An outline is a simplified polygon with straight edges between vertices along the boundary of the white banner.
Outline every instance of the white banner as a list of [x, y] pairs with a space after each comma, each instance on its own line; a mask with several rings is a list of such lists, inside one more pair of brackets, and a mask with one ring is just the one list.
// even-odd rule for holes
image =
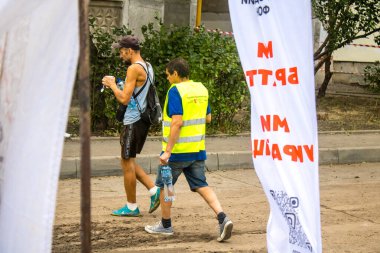
[[2, 0], [0, 6], [0, 95], [0, 253], [51, 252], [52, 237], [56, 196], [65, 131], [77, 65], [78, 51], [78, 1], [57, 0], [53, 1], [43, 0]]
[[311, 4], [310, 0], [274, 1], [266, 0], [229, 0], [229, 6], [235, 40], [251, 95], [251, 121], [252, 151], [254, 166], [270, 204], [270, 213], [267, 229], [267, 242], [268, 252], [290, 253], [305, 252], [322, 252], [320, 219], [317, 124], [314, 88]]

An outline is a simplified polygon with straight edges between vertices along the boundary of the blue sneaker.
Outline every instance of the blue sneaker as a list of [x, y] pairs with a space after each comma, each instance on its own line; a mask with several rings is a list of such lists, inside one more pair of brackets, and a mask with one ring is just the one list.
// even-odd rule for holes
[[137, 217], [141, 216], [139, 209], [140, 208], [137, 208], [134, 210], [133, 211], [128, 208], [126, 204], [125, 206], [117, 210], [112, 211], [112, 215], [117, 216], [122, 216], [133, 217]]
[[160, 204], [160, 188], [158, 188], [155, 194], [151, 196], [151, 200], [149, 212], [150, 213], [154, 212], [159, 206]]

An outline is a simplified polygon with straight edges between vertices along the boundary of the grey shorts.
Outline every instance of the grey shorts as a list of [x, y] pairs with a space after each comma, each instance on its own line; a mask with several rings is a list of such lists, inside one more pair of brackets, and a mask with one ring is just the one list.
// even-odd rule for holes
[[[175, 162], [169, 162], [169, 166], [172, 168], [173, 184], [174, 185], [181, 174], [183, 172], [190, 187], [191, 191], [195, 191], [196, 189], [208, 186], [205, 175], [205, 160], [195, 160], [197, 161]], [[157, 175], [155, 183], [157, 187], [163, 188], [164, 186], [162, 181], [160, 165], [157, 170]]]

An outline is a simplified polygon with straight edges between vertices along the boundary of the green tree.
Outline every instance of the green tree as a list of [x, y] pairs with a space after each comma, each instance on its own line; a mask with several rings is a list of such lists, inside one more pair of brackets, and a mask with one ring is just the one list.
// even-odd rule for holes
[[315, 74], [324, 64], [325, 70], [325, 74], [323, 82], [318, 92], [318, 97], [324, 97], [329, 83], [332, 77], [331, 66], [332, 55], [334, 51], [346, 45], [350, 44], [353, 40], [361, 38], [366, 38], [370, 35], [374, 35], [377, 43], [380, 44], [380, 0], [312, 0], [313, 11], [315, 16], [321, 21], [323, 28], [327, 31], [327, 35], [324, 41], [314, 54], [315, 68]]

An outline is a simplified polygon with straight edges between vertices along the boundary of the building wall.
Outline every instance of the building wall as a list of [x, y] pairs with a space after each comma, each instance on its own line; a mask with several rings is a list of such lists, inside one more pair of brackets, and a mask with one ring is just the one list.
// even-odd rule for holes
[[[333, 62], [332, 69], [333, 73], [332, 82], [334, 83], [353, 84], [366, 85], [364, 81], [364, 68], [367, 66], [372, 64], [376, 61], [380, 61], [380, 48], [375, 44], [373, 36], [369, 36], [368, 38], [360, 39], [353, 41], [351, 44], [337, 50], [333, 54]], [[319, 42], [322, 43], [327, 34], [321, 26], [320, 33], [320, 38]], [[369, 45], [375, 47], [358, 46], [360, 45]]]
[[140, 38], [142, 37], [141, 27], [150, 23], [158, 24], [158, 21], [154, 18], [162, 19], [164, 15], [164, 8], [165, 0], [125, 0], [124, 5], [123, 12], [123, 16], [122, 23], [127, 27], [132, 30], [133, 34]]
[[228, 3], [228, 0], [202, 0], [202, 20], [201, 24], [205, 26], [206, 29], [212, 29], [210, 30], [216, 29], [227, 32], [232, 32], [232, 25], [230, 19]]
[[100, 27], [104, 30], [108, 30], [112, 26], [119, 26], [124, 25], [130, 29], [134, 34], [140, 38], [142, 37], [141, 28], [144, 25], [151, 23], [158, 25], [156, 18], [161, 19], [165, 25], [173, 24], [183, 26], [195, 26], [195, 22], [197, 5], [197, 0], [91, 0], [90, 5], [90, 16], [95, 18], [95, 25]]
[[[124, 25], [130, 29], [137, 37], [142, 37], [141, 27], [150, 23], [158, 24], [156, 17], [162, 20], [165, 25], [169, 25], [173, 24], [181, 26], [195, 26], [195, 22], [197, 9], [197, 0], [90, 0], [90, 16], [95, 18], [95, 25], [106, 31], [111, 27]], [[202, 6], [202, 24], [209, 29], [219, 29], [223, 31], [232, 31], [232, 27], [229, 14], [228, 5], [228, 0], [204, 0]]]
[[197, 0], [164, 0], [163, 23], [166, 25], [189, 26], [193, 27], [195, 24], [196, 15], [197, 7]]
[[115, 0], [111, 1], [103, 0], [102, 1], [96, 0], [91, 0], [89, 8], [89, 16], [94, 19], [95, 26], [100, 27], [104, 31], [109, 31], [111, 26], [120, 26], [122, 23], [122, 19], [124, 2], [121, 0]]
[[364, 68], [369, 65], [374, 63], [370, 62], [366, 62], [346, 61], [334, 61], [333, 64], [333, 71], [334, 73], [332, 78], [332, 82], [335, 83], [339, 83], [357, 85], [366, 85], [364, 79]]
[[[380, 48], [376, 44], [372, 36], [366, 39], [360, 39], [353, 42], [349, 45], [342, 48], [333, 53], [333, 67], [334, 73], [333, 78], [333, 82], [341, 83], [352, 84], [366, 85], [364, 78], [364, 68], [367, 66], [372, 64], [376, 61], [380, 61]], [[367, 47], [363, 45], [370, 45], [375, 47]]]
[[229, 13], [228, 0], [203, 0], [202, 3], [202, 12], [206, 12], [221, 13]]
[[[368, 38], [355, 40], [349, 45], [342, 48], [338, 50], [334, 53], [334, 60], [339, 61], [345, 61], [366, 62], [372, 62], [380, 60], [380, 47], [376, 47], [377, 45], [374, 40], [373, 35]], [[375, 46], [373, 47], [367, 47], [363, 45]]]
[[142, 37], [141, 27], [150, 23], [158, 24], [158, 21], [154, 18], [162, 19], [164, 12], [164, 0], [91, 0], [90, 4], [89, 13], [90, 17], [95, 18], [95, 25], [105, 31], [109, 31], [111, 27], [124, 25], [132, 31], [132, 33], [140, 38]]
[[175, 24], [181, 26], [185, 26], [189, 25], [190, 15], [190, 9], [191, 1], [189, 0], [184, 0], [180, 1], [174, 0], [165, 0], [164, 3], [164, 24], [166, 25]]

